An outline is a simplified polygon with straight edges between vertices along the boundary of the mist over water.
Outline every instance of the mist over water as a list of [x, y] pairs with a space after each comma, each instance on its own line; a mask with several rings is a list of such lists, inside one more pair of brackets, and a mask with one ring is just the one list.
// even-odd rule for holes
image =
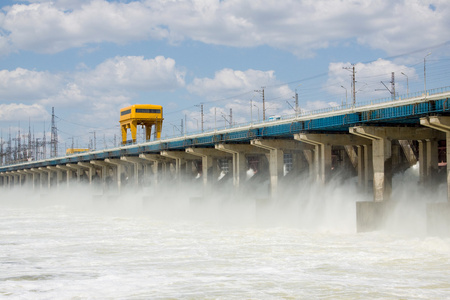
[[418, 169], [412, 168], [393, 178], [393, 199], [397, 204], [388, 218], [385, 230], [367, 233], [356, 233], [356, 201], [372, 201], [372, 195], [359, 191], [355, 177], [345, 181], [335, 179], [325, 186], [317, 185], [305, 178], [299, 178], [295, 185], [287, 183], [277, 199], [268, 200], [266, 184], [252, 186], [237, 195], [229, 186], [212, 188], [204, 191], [200, 182], [190, 181], [180, 186], [168, 181], [155, 189], [151, 187], [138, 190], [126, 186], [120, 195], [113, 189], [101, 196], [101, 189], [81, 185], [66, 189], [36, 192], [23, 188], [0, 190], [0, 298], [23, 299], [241, 299], [324, 299], [442, 299], [450, 297], [450, 238], [426, 236], [426, 202], [446, 201], [446, 186], [438, 184], [428, 189], [418, 184]]

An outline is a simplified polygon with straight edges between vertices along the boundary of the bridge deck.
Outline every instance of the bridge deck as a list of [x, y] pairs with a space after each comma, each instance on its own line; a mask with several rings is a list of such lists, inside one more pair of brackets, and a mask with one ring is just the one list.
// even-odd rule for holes
[[24, 169], [58, 165], [70, 163], [87, 162], [91, 160], [102, 160], [108, 158], [118, 158], [122, 156], [136, 156], [142, 153], [158, 153], [163, 150], [182, 150], [188, 147], [214, 147], [214, 144], [221, 142], [238, 143], [249, 143], [250, 139], [261, 138], [282, 138], [293, 139], [293, 134], [301, 132], [319, 132], [348, 133], [350, 127], [362, 124], [376, 126], [396, 126], [400, 125], [409, 126], [420, 126], [419, 118], [427, 115], [450, 114], [450, 105], [449, 101], [450, 87], [433, 90], [427, 96], [423, 95], [412, 98], [388, 101], [387, 102], [360, 104], [356, 107], [342, 108], [331, 108], [312, 114], [284, 117], [280, 120], [253, 124], [248, 124], [226, 129], [216, 130], [173, 138], [91, 152], [76, 155], [22, 163], [0, 167], [0, 172], [12, 171]]

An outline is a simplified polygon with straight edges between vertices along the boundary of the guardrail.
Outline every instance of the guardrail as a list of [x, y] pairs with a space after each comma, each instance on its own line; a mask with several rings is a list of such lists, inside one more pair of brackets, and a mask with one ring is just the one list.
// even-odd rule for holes
[[[55, 159], [60, 159], [66, 157], [71, 157], [82, 156], [86, 154], [99, 153], [118, 151], [137, 146], [144, 146], [149, 143], [166, 143], [181, 139], [192, 138], [198, 138], [202, 136], [208, 136], [212, 134], [221, 133], [225, 131], [236, 131], [243, 130], [243, 128], [260, 128], [273, 123], [275, 124], [298, 120], [306, 120], [310, 117], [314, 117], [333, 112], [336, 113], [346, 111], [354, 112], [354, 110], [379, 104], [396, 104], [401, 105], [402, 103], [417, 99], [423, 102], [428, 97], [435, 95], [443, 94], [450, 91], [450, 86], [427, 90], [427, 95], [423, 92], [418, 92], [402, 95], [394, 100], [391, 98], [384, 98], [367, 101], [359, 102], [354, 105], [349, 104], [329, 107], [315, 110], [307, 111], [303, 110], [302, 113], [285, 115], [280, 116], [280, 120], [265, 120], [261, 122], [248, 122], [236, 124], [232, 126], [225, 126], [203, 131], [196, 131], [185, 134], [179, 134], [165, 137], [165, 138], [158, 141], [150, 141], [138, 143], [129, 143], [113, 148], [105, 149], [94, 151], [55, 158], [40, 160], [40, 162], [51, 161]], [[0, 166], [2, 167], [26, 164], [27, 162], [14, 162], [16, 163]], [[37, 161], [28, 162], [29, 163], [33, 163]]]

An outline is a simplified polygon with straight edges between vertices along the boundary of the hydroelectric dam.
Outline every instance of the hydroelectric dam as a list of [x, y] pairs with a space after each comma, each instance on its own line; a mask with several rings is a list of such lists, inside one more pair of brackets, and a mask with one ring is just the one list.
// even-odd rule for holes
[[[295, 185], [296, 180], [307, 179], [326, 186], [333, 176], [355, 176], [360, 189], [373, 195], [373, 201], [356, 201], [356, 223], [358, 232], [376, 230], [383, 226], [383, 221], [387, 212], [393, 209], [391, 198], [393, 175], [419, 163], [420, 184], [425, 188], [437, 188], [436, 182], [440, 180], [447, 184], [447, 202], [427, 203], [427, 232], [448, 235], [450, 231], [450, 168], [448, 163], [450, 156], [450, 109], [450, 86], [394, 99], [333, 107], [310, 113], [301, 113], [262, 122], [240, 125], [176, 137], [47, 159], [0, 166], [0, 189], [11, 189], [26, 186], [42, 193], [47, 189], [55, 189], [82, 181], [99, 185], [102, 192], [113, 191], [118, 194], [125, 188], [139, 188], [148, 184], [156, 188], [164, 180], [170, 180], [173, 187], [180, 181], [197, 177], [204, 197], [218, 186], [225, 185], [236, 194], [244, 189], [248, 181], [253, 181], [252, 188], [260, 184], [265, 193], [263, 198], [276, 200], [283, 195], [284, 184]], [[249, 180], [248, 171], [254, 174]]]

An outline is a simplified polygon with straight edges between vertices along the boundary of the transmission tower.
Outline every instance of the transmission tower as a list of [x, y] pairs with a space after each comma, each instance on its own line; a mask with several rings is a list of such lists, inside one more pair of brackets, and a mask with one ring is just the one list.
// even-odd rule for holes
[[52, 107], [52, 115], [51, 134], [51, 143], [50, 141], [51, 147], [51, 157], [57, 157], [58, 153], [58, 140], [57, 129], [55, 121], [54, 107]]
[[260, 90], [255, 90], [255, 92], [262, 93], [262, 100], [263, 108], [262, 106], [263, 116], [263, 120], [265, 120], [265, 110], [266, 112], [265, 105], [265, 95], [264, 91], [265, 87], [261, 87], [263, 88]]
[[352, 64], [352, 67], [343, 67], [343, 69], [350, 70], [352, 71], [352, 96], [353, 106], [355, 105], [356, 101], [356, 77], [355, 64]]

